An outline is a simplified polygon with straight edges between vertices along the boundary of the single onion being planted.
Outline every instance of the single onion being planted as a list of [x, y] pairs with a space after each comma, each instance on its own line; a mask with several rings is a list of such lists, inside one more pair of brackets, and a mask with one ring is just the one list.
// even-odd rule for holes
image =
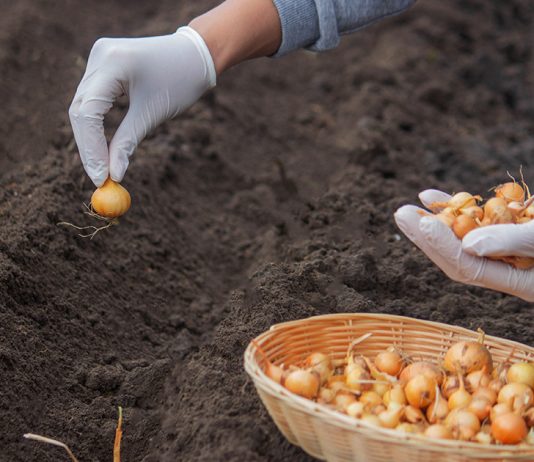
[[91, 198], [91, 206], [96, 213], [102, 217], [109, 218], [117, 218], [125, 214], [131, 206], [131, 198], [129, 193], [123, 186], [109, 178], [108, 178], [103, 185], [95, 190]]
[[85, 233], [79, 233], [80, 237], [93, 239], [98, 233], [110, 227], [119, 223], [118, 218], [123, 215], [129, 210], [131, 203], [131, 198], [129, 192], [122, 186], [108, 177], [102, 186], [96, 189], [92, 195], [90, 207], [85, 204], [86, 209], [86, 214], [106, 224], [98, 227], [94, 225], [81, 226], [68, 222], [63, 221], [58, 223], [58, 225], [69, 226]]

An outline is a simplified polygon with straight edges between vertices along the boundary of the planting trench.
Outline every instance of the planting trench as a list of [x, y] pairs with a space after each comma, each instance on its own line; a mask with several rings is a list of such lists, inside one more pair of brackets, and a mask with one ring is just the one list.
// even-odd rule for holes
[[[531, 305], [519, 299], [451, 282], [396, 229], [391, 214], [402, 204], [416, 201], [418, 191], [428, 187], [485, 192], [523, 164], [527, 181], [533, 184], [534, 118], [533, 5], [527, 1], [421, 1], [409, 12], [346, 38], [339, 49], [322, 55], [300, 52], [280, 60], [263, 59], [237, 67], [221, 77], [218, 87], [184, 115], [158, 129], [140, 147], [123, 183], [132, 193], [132, 208], [119, 225], [88, 241], [55, 224], [61, 220], [89, 224], [81, 206], [93, 189], [82, 170], [65, 113], [92, 42], [99, 35], [141, 35], [167, 32], [214, 2], [199, 2], [187, 7], [169, 1], [131, 6], [131, 2], [39, 2], [24, 0], [6, 8], [0, 35], [1, 120], [0, 167], [0, 375], [0, 461], [62, 461], [61, 450], [21, 439], [28, 430], [56, 437], [68, 443], [81, 461], [110, 461], [117, 405], [125, 410], [124, 461], [311, 460], [303, 452], [285, 442], [262, 407], [242, 367], [242, 354], [249, 340], [275, 323], [323, 313], [367, 311], [406, 315], [464, 326], [530, 344], [534, 339]], [[110, 119], [114, 127], [126, 109], [123, 102]]]

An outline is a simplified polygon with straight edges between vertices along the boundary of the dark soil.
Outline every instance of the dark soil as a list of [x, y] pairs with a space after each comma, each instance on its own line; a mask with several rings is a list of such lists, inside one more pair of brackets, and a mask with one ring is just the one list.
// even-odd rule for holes
[[[321, 55], [300, 52], [280, 60], [264, 59], [235, 68], [220, 79], [219, 86], [183, 116], [159, 128], [140, 148], [124, 182], [134, 198], [132, 209], [118, 225], [89, 241], [55, 224], [62, 220], [89, 224], [91, 219], [82, 214], [82, 202], [89, 199], [93, 187], [83, 172], [65, 115], [92, 42], [100, 35], [138, 35], [168, 32], [208, 6], [209, 2], [159, 2], [20, 1], [4, 6], [0, 20], [0, 140], [0, 384], [0, 461], [66, 461], [61, 450], [21, 439], [24, 432], [42, 433], [67, 441], [82, 462], [110, 461], [117, 405], [125, 407], [124, 461], [239, 461], [310, 460], [301, 450], [288, 444], [272, 424], [242, 368], [242, 354], [250, 339], [275, 323], [323, 313], [365, 311], [391, 313], [461, 325], [530, 344], [534, 341], [532, 306], [516, 298], [451, 282], [397, 231], [391, 215], [399, 205], [414, 202], [421, 188], [485, 191], [522, 165], [533, 185], [532, 158], [534, 151], [534, 6], [530, 0], [424, 0], [411, 11], [346, 38], [339, 50]], [[111, 117], [113, 127], [124, 113], [124, 106]]]

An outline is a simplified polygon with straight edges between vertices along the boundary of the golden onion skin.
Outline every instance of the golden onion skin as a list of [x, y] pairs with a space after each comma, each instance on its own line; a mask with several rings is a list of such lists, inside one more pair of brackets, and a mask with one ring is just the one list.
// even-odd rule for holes
[[493, 363], [491, 355], [487, 349], [482, 344], [473, 341], [469, 342], [464, 341], [460, 341], [449, 348], [444, 359], [444, 367], [447, 372], [454, 373], [468, 374], [475, 371], [484, 369], [489, 375], [493, 370]]
[[129, 192], [122, 186], [118, 183], [115, 182], [109, 177], [102, 186], [95, 190], [91, 198], [91, 205], [94, 211], [100, 216], [111, 219], [119, 217], [126, 213], [130, 207], [131, 203], [131, 198]]

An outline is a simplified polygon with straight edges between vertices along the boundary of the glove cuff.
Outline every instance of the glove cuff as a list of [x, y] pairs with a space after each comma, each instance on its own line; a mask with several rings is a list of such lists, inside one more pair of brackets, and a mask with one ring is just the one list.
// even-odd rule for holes
[[207, 77], [209, 87], [207, 88], [212, 88], [216, 86], [217, 77], [213, 60], [209, 49], [201, 35], [197, 31], [192, 28], [188, 26], [184, 26], [178, 28], [176, 32], [183, 35], [187, 36], [195, 45], [203, 58], [206, 67]]

